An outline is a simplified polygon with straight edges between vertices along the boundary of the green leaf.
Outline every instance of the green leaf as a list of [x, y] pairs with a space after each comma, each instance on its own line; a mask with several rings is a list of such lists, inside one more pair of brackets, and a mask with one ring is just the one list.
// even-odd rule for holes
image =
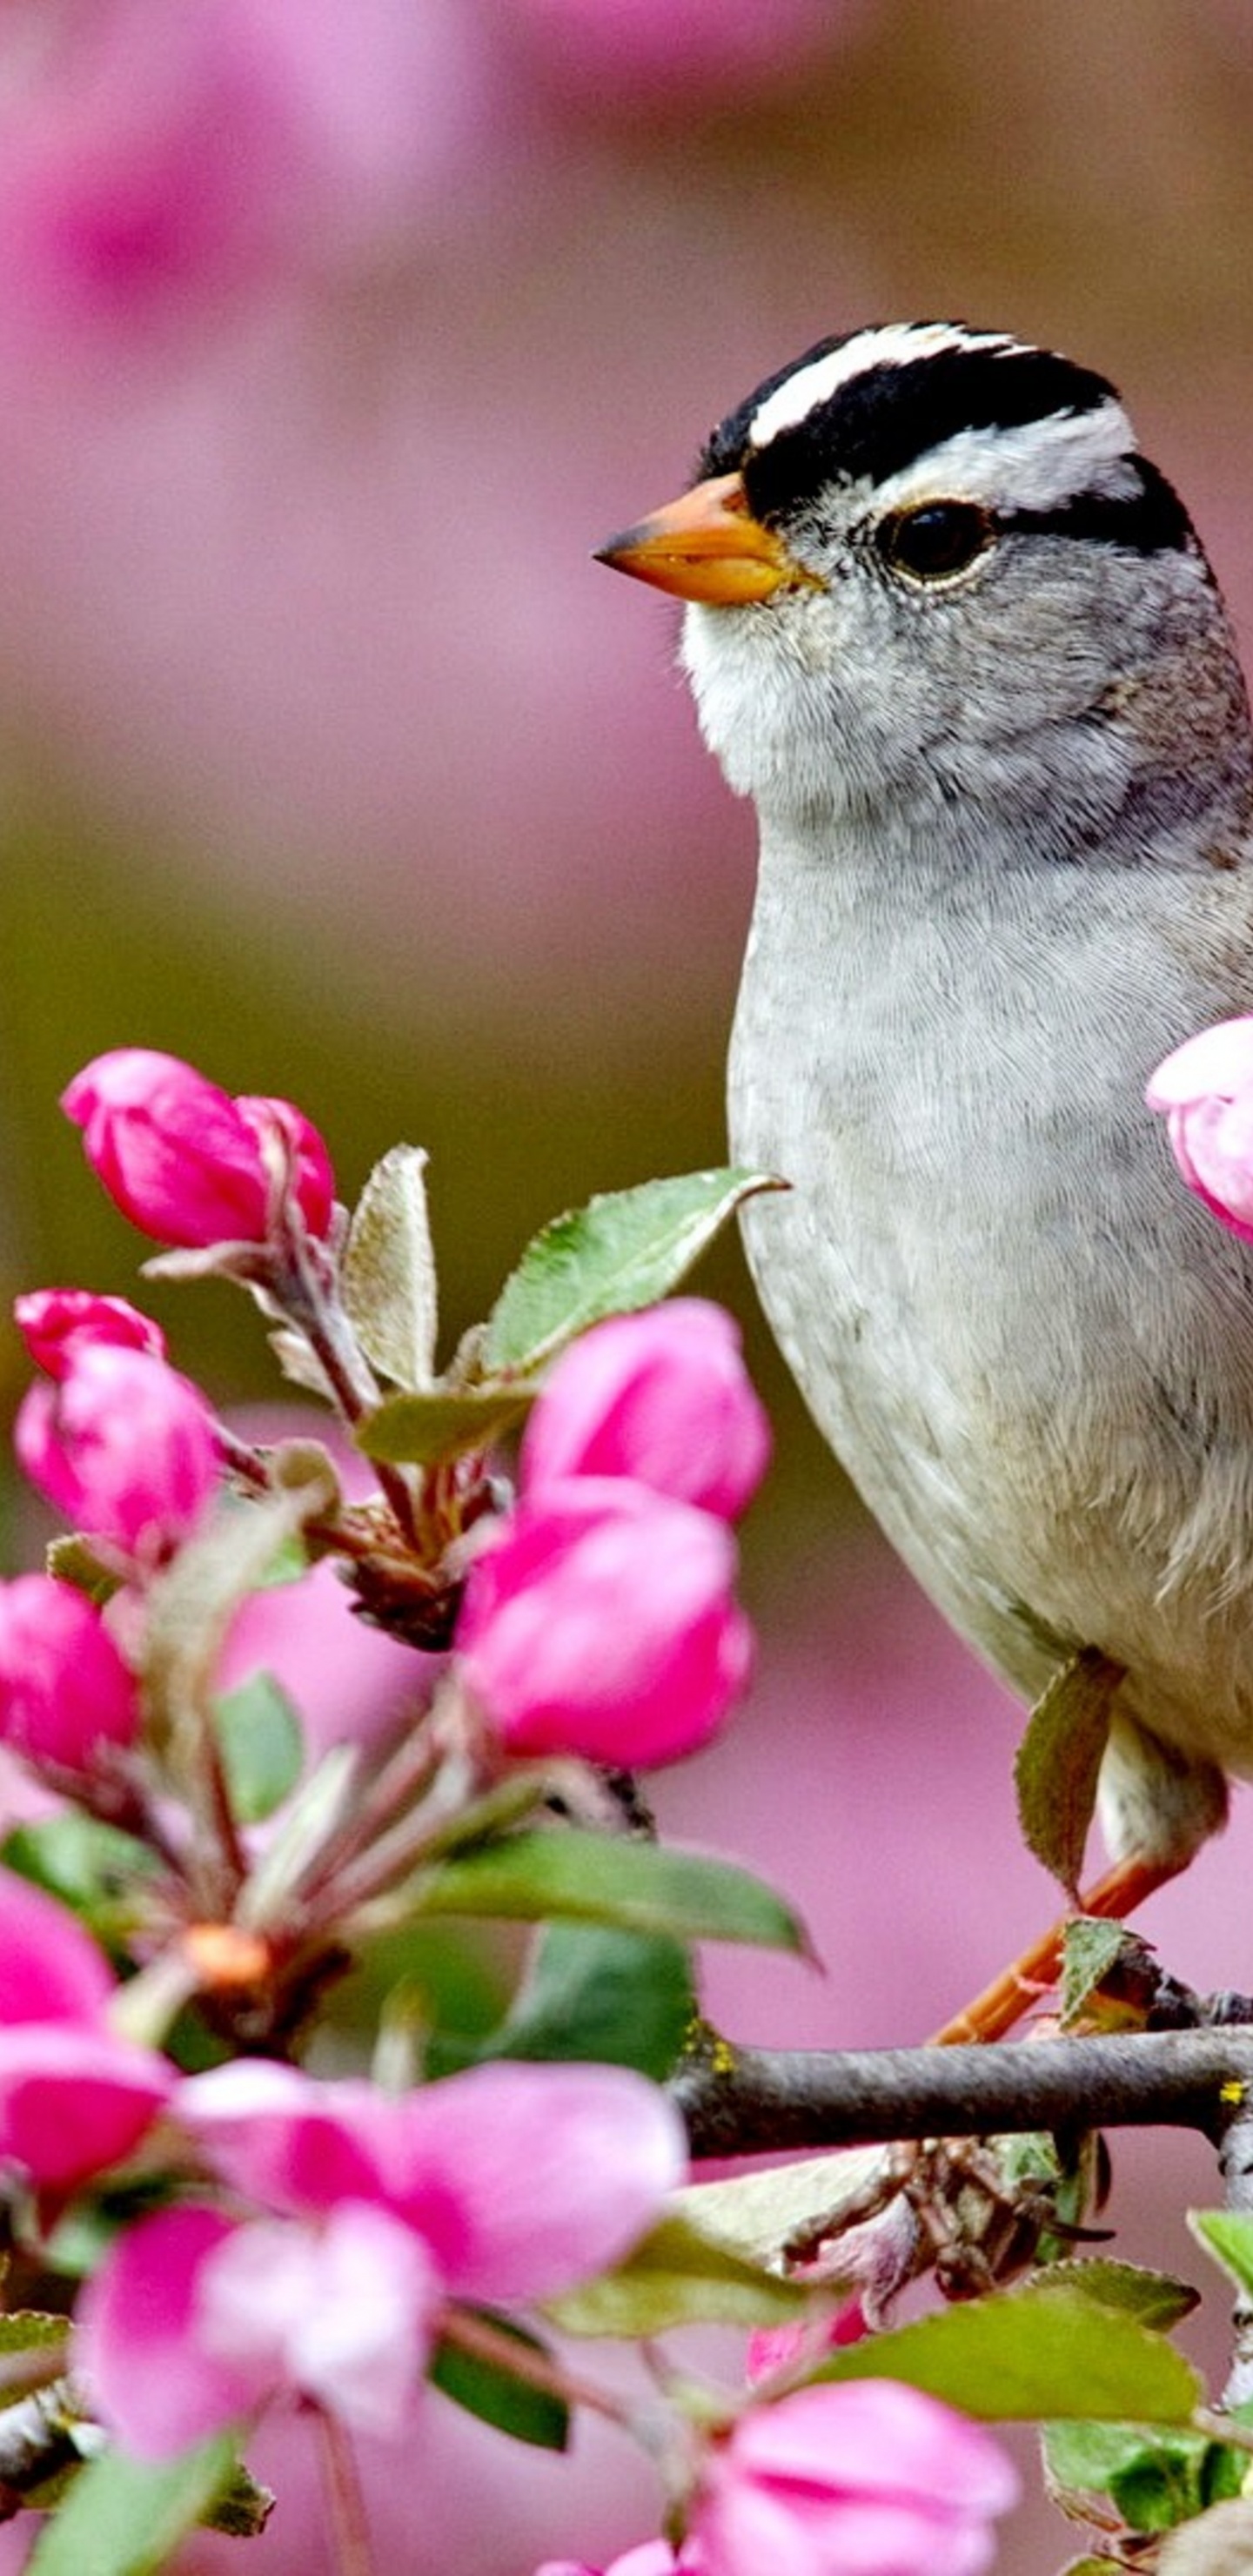
[[157, 1867], [154, 1855], [135, 1838], [76, 1809], [67, 1808], [57, 1814], [16, 1826], [0, 1844], [0, 1862], [70, 1907], [106, 1947], [122, 1947], [142, 1908], [144, 1883]]
[[542, 1920], [563, 1917], [684, 1939], [711, 1938], [805, 1952], [807, 1939], [796, 1917], [772, 1890], [743, 1870], [710, 1858], [636, 1841], [565, 1828], [511, 1836], [433, 1867], [413, 1880], [403, 1892], [410, 1912]]
[[351, 1221], [340, 1277], [344, 1304], [366, 1356], [381, 1373], [399, 1387], [418, 1389], [432, 1384], [437, 1324], [436, 1270], [429, 1225], [424, 1174], [428, 1158], [423, 1150], [400, 1144], [386, 1153], [370, 1174]]
[[873, 2147], [833, 2151], [716, 2182], [697, 2182], [671, 2196], [669, 2211], [753, 2265], [770, 2266], [793, 2238], [835, 2234], [856, 2210], [863, 2213], [886, 2169], [887, 2149]]
[[673, 1291], [733, 1213], [749, 1196], [786, 1185], [772, 1177], [736, 1168], [724, 1168], [647, 1183], [633, 1189], [597, 1196], [585, 1207], [554, 1219], [533, 1238], [504, 1287], [487, 1323], [483, 1357], [485, 1371], [533, 1372], [596, 1320], [652, 1305]]
[[803, 2287], [750, 2263], [686, 2217], [668, 2216], [647, 2234], [623, 2265], [545, 2304], [546, 2311], [565, 2331], [587, 2336], [648, 2337], [691, 2322], [721, 2322], [747, 2327], [791, 2322], [804, 2315], [809, 2299]]
[[272, 1673], [260, 1669], [230, 1693], [214, 1700], [214, 1718], [232, 1812], [239, 1823], [246, 1825], [263, 1822], [286, 1800], [300, 1779], [304, 1755], [301, 1721], [293, 1704]]
[[48, 1544], [45, 1551], [45, 1568], [50, 1575], [80, 1591], [101, 1607], [121, 1588], [121, 1578], [112, 1572], [97, 1559], [86, 1540], [78, 1533], [56, 1535]]
[[525, 1978], [503, 2023], [486, 2044], [484, 2055], [543, 2060], [596, 2061], [628, 2066], [661, 2082], [671, 2073], [683, 2046], [696, 2004], [690, 1966], [684, 1946], [669, 1937], [566, 1922], [553, 1922], [539, 1935]]
[[1193, 2234], [1206, 2250], [1225, 2268], [1245, 2297], [1253, 2297], [1253, 2217], [1225, 2211], [1192, 2212], [1187, 2213], [1187, 2222]]
[[266, 2527], [277, 2500], [273, 2490], [260, 2484], [241, 2461], [234, 2466], [228, 2483], [202, 2518], [204, 2527], [238, 2538], [258, 2537]]
[[235, 2446], [230, 2436], [220, 2436], [168, 2462], [140, 2462], [112, 2449], [83, 2466], [55, 2517], [43, 2527], [28, 2562], [28, 2576], [156, 2576], [180, 2540], [207, 2516], [231, 2481], [235, 2467]]
[[1093, 1648], [1084, 1648], [1053, 1679], [1031, 1713], [1014, 1765], [1021, 1830], [1030, 1849], [1072, 1897], [1078, 1885], [1087, 1837], [1094, 1809], [1100, 1764], [1107, 1740], [1113, 1695], [1123, 1677], [1123, 1668]]
[[885, 2376], [901, 2379], [982, 2420], [996, 2421], [1071, 2418], [1186, 2424], [1202, 2393], [1197, 2375], [1181, 2354], [1131, 2316], [1080, 2295], [1070, 2284], [1053, 2286], [1047, 2279], [948, 2309], [839, 2352], [814, 2375], [826, 2381]]
[[1138, 2424], [1108, 2425], [1082, 2423], [1046, 2425], [1044, 2432], [1045, 2457], [1051, 2481], [1071, 2495], [1107, 2494], [1129, 2528], [1142, 2534], [1170, 2529], [1240, 2492], [1248, 2456], [1184, 2426], [1162, 2434]]
[[34, 2350], [44, 2350], [64, 2342], [71, 2328], [66, 2315], [34, 2310], [18, 2310], [0, 2312], [0, 2356], [8, 2357]]
[[342, 1742], [332, 1746], [300, 1785], [244, 1885], [236, 1909], [236, 1919], [243, 1928], [261, 1931], [282, 1912], [290, 1892], [351, 1812], [359, 1787], [360, 1759], [358, 1748]]
[[[445, 2395], [495, 2428], [533, 2446], [561, 2452], [567, 2448], [569, 2435], [569, 2409], [556, 2395], [516, 2376], [501, 2364], [466, 2349], [451, 2339], [440, 2342], [429, 2367], [429, 2376]], [[546, 2349], [538, 2339], [520, 2330], [512, 2321], [482, 2311], [497, 2337], [517, 2343], [521, 2350], [544, 2354]]]
[[399, 1394], [384, 1401], [354, 1427], [355, 1444], [370, 1458], [389, 1463], [434, 1465], [488, 1448], [524, 1418], [538, 1389], [493, 1384], [480, 1387]]
[[1137, 2318], [1141, 2324], [1164, 2333], [1194, 2311], [1200, 2302], [1196, 2288], [1179, 2278], [1105, 2256], [1053, 2262], [1044, 2274], [1031, 2276], [1048, 2287], [1073, 2288], [1082, 2295]]
[[1063, 2025], [1069, 2027], [1079, 2018], [1087, 2001], [1096, 1993], [1118, 1959], [1128, 1937], [1122, 1924], [1107, 1918], [1079, 1915], [1067, 1922], [1064, 1936], [1061, 1995]]

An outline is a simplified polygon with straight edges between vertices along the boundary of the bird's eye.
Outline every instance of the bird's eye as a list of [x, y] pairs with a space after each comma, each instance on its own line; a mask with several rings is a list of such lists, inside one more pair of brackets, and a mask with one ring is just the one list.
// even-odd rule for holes
[[889, 568], [921, 583], [942, 583], [964, 573], [992, 543], [995, 531], [990, 515], [975, 504], [963, 502], [935, 502], [893, 513], [878, 526], [875, 542]]

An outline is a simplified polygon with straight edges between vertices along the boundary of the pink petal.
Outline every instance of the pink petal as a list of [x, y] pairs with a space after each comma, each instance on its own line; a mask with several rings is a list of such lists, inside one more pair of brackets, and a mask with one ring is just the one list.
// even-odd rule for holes
[[327, 2212], [344, 2200], [382, 2204], [388, 2197], [387, 2175], [399, 2128], [397, 2100], [364, 2081], [318, 2082], [292, 2067], [242, 2059], [188, 2080], [179, 2090], [178, 2118], [221, 2177], [265, 2208], [295, 2215]]
[[97, 2023], [114, 1991], [115, 1980], [102, 1952], [65, 1907], [6, 1869], [0, 1868], [0, 2026], [34, 2023]]
[[1222, 1021], [1186, 1040], [1157, 1067], [1146, 1089], [1146, 1100], [1152, 1109], [1164, 1111], [1213, 1095], [1229, 1099], [1253, 1086], [1253, 1017], [1246, 1016]]
[[667, 2195], [687, 2177], [686, 2138], [676, 2112], [659, 2090], [628, 2070], [597, 2066], [499, 2065], [475, 2068], [402, 2097], [403, 2141], [394, 2180], [397, 2208], [426, 2236], [450, 2288], [470, 2297], [505, 2300], [552, 2294], [620, 2259], [660, 2213]]
[[121, 2234], [80, 2296], [77, 2314], [77, 2358], [95, 2407], [123, 2447], [142, 2458], [165, 2458], [246, 2417], [269, 2391], [270, 2381], [254, 2367], [222, 2359], [204, 2350], [195, 2331], [201, 2267], [232, 2234], [231, 2224], [210, 2208], [185, 2206], [147, 2216]]
[[58, 2022], [47, 2025], [21, 2025], [0, 2030], [0, 2161], [21, 2167], [40, 2190], [61, 2192], [124, 2161], [134, 2150], [174, 2090], [174, 2073], [155, 2053], [115, 2038], [105, 2031]]
[[898, 2381], [869, 2379], [808, 2387], [747, 2414], [736, 2427], [730, 2447], [739, 2470], [763, 2478], [812, 2483], [817, 2490], [880, 2495], [899, 2501], [915, 2496], [983, 2514], [1003, 2512], [1016, 2498], [1019, 2480], [990, 2434], [952, 2409]]
[[702, 1299], [673, 1299], [640, 1314], [612, 1318], [581, 1337], [552, 1369], [527, 1427], [521, 1459], [523, 1489], [531, 1494], [567, 1475], [627, 1477], [725, 1518], [737, 1516], [754, 1492], [770, 1455], [770, 1427], [742, 1362], [739, 1330], [726, 1311]]
[[328, 2407], [359, 2431], [390, 2438], [401, 2432], [421, 2387], [440, 2295], [439, 2276], [418, 2237], [384, 2210], [347, 2201], [317, 2230], [285, 2220], [243, 2225], [210, 2253], [199, 2273], [196, 2333], [200, 2347], [216, 2359], [299, 2391]]

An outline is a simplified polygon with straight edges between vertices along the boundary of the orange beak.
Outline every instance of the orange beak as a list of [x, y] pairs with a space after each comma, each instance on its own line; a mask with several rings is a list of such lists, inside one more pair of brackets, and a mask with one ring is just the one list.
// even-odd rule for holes
[[815, 579], [795, 562], [776, 535], [750, 514], [740, 474], [734, 473], [702, 481], [682, 496], [598, 549], [594, 558], [683, 599], [723, 605], [763, 601], [783, 586], [794, 587]]

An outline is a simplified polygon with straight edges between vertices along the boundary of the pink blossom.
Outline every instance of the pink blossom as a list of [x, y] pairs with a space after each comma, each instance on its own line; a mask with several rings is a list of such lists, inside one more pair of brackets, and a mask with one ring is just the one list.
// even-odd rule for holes
[[674, 1760], [708, 1740], [746, 1680], [751, 1658], [751, 1631], [731, 1595], [738, 1561], [731, 1533], [711, 1515], [627, 1481], [588, 1477], [555, 1482], [521, 1503], [471, 1567], [456, 1638], [465, 1683], [509, 1753], [524, 1756], [567, 1752], [595, 1761], [635, 1766]]
[[1166, 1116], [1170, 1141], [1183, 1178], [1214, 1215], [1245, 1240], [1253, 1240], [1253, 1017], [1223, 1021], [1186, 1041], [1159, 1065], [1146, 1090], [1147, 1105]]
[[166, 1356], [166, 1339], [159, 1325], [124, 1299], [80, 1289], [28, 1291], [14, 1300], [14, 1316], [31, 1360], [55, 1380], [65, 1375], [75, 1343], [93, 1341], [142, 1350], [159, 1360]]
[[663, 2095], [634, 2074], [608, 2067], [502, 2065], [479, 2068], [400, 2097], [359, 2080], [319, 2083], [284, 2065], [241, 2060], [181, 2085], [176, 2116], [207, 2168], [258, 2215], [235, 2225], [208, 2209], [167, 2211], [122, 2234], [86, 2293], [80, 2309], [84, 2364], [103, 2415], [129, 2449], [154, 2458], [237, 2418], [283, 2388], [314, 2397], [362, 2429], [395, 2433], [418, 2390], [441, 2310], [450, 2298], [514, 2300], [554, 2293], [618, 2258], [653, 2218], [687, 2167], [682, 2127]]
[[419, 2237], [378, 2207], [346, 2200], [318, 2228], [274, 2219], [235, 2224], [204, 2206], [188, 2206], [160, 2213], [125, 2232], [79, 2301], [78, 2358], [101, 2412], [120, 2441], [139, 2457], [161, 2457], [244, 2417], [283, 2388], [328, 2405], [355, 2429], [384, 2436], [398, 2433], [421, 2385], [440, 2299], [439, 2278]]
[[0, 2162], [22, 2171], [40, 2191], [64, 2193], [128, 2157], [174, 2090], [174, 2072], [158, 2054], [113, 2036], [103, 2016], [114, 1984], [104, 1957], [63, 1907], [6, 1872], [0, 1872]]
[[1009, 2462], [984, 2430], [932, 2399], [894, 2380], [812, 2385], [743, 2415], [726, 2441], [709, 2453], [691, 2517], [690, 2539], [708, 2576], [760, 2576], [764, 2568], [786, 2568], [791, 2576], [978, 2576], [995, 2554], [989, 2523], [1014, 2503], [1019, 2483]]
[[130, 2451], [149, 2458], [170, 2455], [247, 2416], [269, 2392], [269, 2374], [250, 2357], [227, 2358], [209, 2349], [198, 2334], [200, 2281], [207, 2259], [235, 2235], [233, 2223], [211, 2207], [187, 2205], [161, 2211], [122, 2231], [80, 2295], [76, 2313], [76, 2360], [96, 2406]]
[[316, 2216], [351, 2198], [384, 2206], [425, 2239], [448, 2290], [468, 2297], [511, 2299], [553, 2294], [620, 2257], [637, 2238], [686, 2171], [686, 2148], [678, 2117], [657, 2089], [625, 2070], [599, 2066], [485, 2065], [396, 2097], [358, 2080], [316, 2083], [296, 2070], [251, 2060], [191, 2078], [180, 2094], [180, 2119], [216, 2173], [236, 2191], [281, 2215]]
[[91, 1770], [102, 1745], [130, 1745], [139, 1723], [137, 1686], [94, 1604], [68, 1585], [42, 1574], [29, 1574], [0, 1585], [0, 1738], [35, 1766], [46, 1763], [63, 1770]]
[[90, 1062], [67, 1087], [60, 1104], [83, 1132], [86, 1158], [123, 1215], [160, 1242], [185, 1247], [265, 1242], [272, 1228], [285, 1182], [309, 1232], [323, 1236], [330, 1223], [334, 1199], [333, 1175], [324, 1142], [299, 1110], [285, 1101], [245, 1096], [235, 1100], [181, 1060], [150, 1050], [130, 1048], [106, 1054]]
[[232, 293], [388, 252], [431, 192], [457, 174], [469, 143], [482, 139], [486, 93], [480, 47], [452, 0], [425, 0], [417, 12], [392, 0], [360, 0], [351, 12], [310, 0], [184, 0], [172, 19], [159, 0], [106, 0], [108, 5], [68, 16], [55, 41], [27, 47], [3, 134], [0, 222], [12, 295], [24, 294], [33, 316], [74, 324], [136, 323], [190, 306], [220, 313]]
[[769, 1423], [743, 1366], [739, 1329], [724, 1309], [702, 1299], [672, 1299], [648, 1311], [609, 1319], [580, 1338], [555, 1364], [531, 1417], [522, 1447], [522, 1489], [533, 1495], [556, 1480], [573, 1475], [628, 1477], [729, 1520], [743, 1510], [763, 1475], [770, 1451]]
[[33, 1385], [19, 1410], [14, 1429], [14, 1449], [26, 1474], [73, 1526], [140, 1565], [153, 1564], [190, 1533], [204, 1513], [219, 1479], [214, 1425], [204, 1396], [190, 1381], [144, 1351], [95, 1342], [74, 1343], [61, 1383]]

